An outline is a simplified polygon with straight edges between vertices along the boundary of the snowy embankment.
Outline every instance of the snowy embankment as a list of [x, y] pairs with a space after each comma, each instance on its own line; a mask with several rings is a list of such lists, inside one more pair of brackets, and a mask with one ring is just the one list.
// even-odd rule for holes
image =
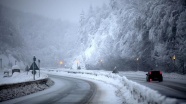
[[102, 71], [84, 70], [77, 70], [55, 69], [51, 69], [49, 70], [48, 70], [50, 74], [53, 74], [67, 76], [72, 76], [79, 77], [88, 78], [104, 82], [105, 83], [112, 85], [118, 90], [115, 91], [115, 95], [121, 98], [123, 103], [126, 104], [164, 104], [176, 104], [176, 99], [174, 99], [168, 98], [149, 88], [132, 81], [127, 79], [125, 76], [121, 76], [117, 74], [113, 74], [110, 72], [106, 71]]
[[0, 102], [11, 99], [27, 95], [43, 90], [53, 85], [53, 81], [50, 80], [46, 74], [41, 74], [39, 78], [38, 74], [37, 73], [34, 81], [33, 79], [33, 75], [30, 73], [23, 72], [19, 73], [15, 72], [12, 76], [8, 77], [3, 77], [3, 73], [0, 73]]
[[[0, 74], [0, 85], [9, 84], [20, 83], [24, 82], [33, 81], [33, 76], [31, 72], [28, 72], [28, 75], [27, 72], [23, 72], [19, 73], [18, 72], [12, 73], [14, 74], [9, 76], [11, 77], [4, 77], [4, 75], [2, 71]], [[39, 80], [48, 78], [49, 77], [45, 74], [41, 74], [39, 78], [39, 75], [37, 74], [36, 73], [35, 80]]]

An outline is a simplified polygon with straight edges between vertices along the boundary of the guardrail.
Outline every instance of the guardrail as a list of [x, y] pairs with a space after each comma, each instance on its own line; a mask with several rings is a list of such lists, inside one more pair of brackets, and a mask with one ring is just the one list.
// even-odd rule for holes
[[33, 81], [23, 82], [19, 83], [7, 84], [0, 85], [0, 102], [8, 100], [19, 97], [31, 94], [36, 92], [41, 91], [53, 85], [54, 83], [51, 79], [47, 78], [45, 79], [44, 79]]

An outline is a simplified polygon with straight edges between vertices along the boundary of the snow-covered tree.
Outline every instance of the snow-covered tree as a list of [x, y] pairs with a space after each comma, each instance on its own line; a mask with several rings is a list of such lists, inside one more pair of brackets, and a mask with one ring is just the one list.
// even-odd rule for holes
[[[129, 70], [125, 68], [130, 68], [136, 71], [136, 66], [138, 62], [141, 70], [148, 70], [152, 68], [157, 68], [162, 69], [166, 71], [176, 71], [180, 64], [180, 60], [185, 60], [185, 38], [186, 34], [185, 29], [185, 18], [186, 2], [183, 0], [172, 1], [168, 0], [110, 0], [109, 6], [104, 6], [101, 8], [97, 9], [96, 14], [92, 15], [93, 12], [85, 16], [86, 20], [85, 24], [83, 26], [84, 30], [80, 32], [87, 34], [84, 34], [86, 38], [88, 38], [85, 44], [86, 47], [84, 56], [87, 58], [86, 64], [91, 64], [94, 62], [99, 62], [99, 60], [103, 58], [108, 61], [105, 63], [105, 67], [107, 66], [112, 67], [117, 64], [120, 68], [120, 70]], [[177, 58], [174, 65], [172, 58], [175, 54]], [[118, 65], [119, 62], [123, 62], [125, 66], [121, 64]], [[95, 10], [90, 9], [91, 12]], [[136, 60], [138, 57], [138, 61]]]

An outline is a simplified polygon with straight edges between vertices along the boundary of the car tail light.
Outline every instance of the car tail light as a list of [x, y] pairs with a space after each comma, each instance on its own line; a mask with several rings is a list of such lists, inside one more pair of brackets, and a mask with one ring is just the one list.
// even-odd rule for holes
[[151, 72], [148, 73], [151, 74]]
[[150, 79], [150, 82], [152, 82], [152, 79]]
[[162, 74], [161, 70], [160, 73], [161, 74]]

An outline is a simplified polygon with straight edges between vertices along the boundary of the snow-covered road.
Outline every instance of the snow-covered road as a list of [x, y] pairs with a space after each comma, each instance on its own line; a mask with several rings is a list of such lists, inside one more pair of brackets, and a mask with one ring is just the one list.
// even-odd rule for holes
[[[108, 71], [88, 70], [82, 70], [60, 69], [43, 69], [42, 73], [50, 74], [49, 75], [50, 78], [55, 81], [55, 85], [48, 89], [40, 92], [23, 97], [8, 101], [2, 103], [4, 104], [17, 103], [22, 104], [25, 102], [32, 104], [42, 103], [79, 103], [87, 102], [93, 104], [123, 104], [121, 103], [127, 104], [181, 104], [185, 104], [185, 84], [184, 80], [180, 81], [175, 81], [179, 79], [171, 79], [167, 77], [165, 78], [164, 82], [158, 83], [160, 82], [155, 82], [147, 83], [145, 80], [145, 72], [140, 73], [140, 72], [134, 73], [136, 72], [120, 72], [120, 75], [116, 74], [112, 74], [112, 73]], [[176, 99], [178, 99], [178, 103]], [[172, 82], [170, 81], [175, 80]]]
[[43, 72], [56, 75], [72, 77], [90, 81], [94, 83], [97, 87], [97, 91], [94, 97], [91, 101], [90, 103], [97, 104], [177, 104], [176, 101], [177, 103], [176, 99], [170, 99], [169, 97], [163, 96], [156, 91], [137, 83], [127, 79], [125, 76], [122, 77], [117, 74], [112, 74], [112, 73], [108, 71], [96, 70], [76, 70], [66, 69], [62, 69], [58, 68], [60, 69], [43, 69]]
[[151, 82], [146, 82], [146, 76], [145, 74], [141, 74], [131, 73], [126, 72], [119, 75], [124, 76], [125, 76], [129, 79], [133, 81], [148, 87], [157, 91], [163, 95], [164, 95], [171, 98], [175, 98], [181, 103], [185, 103], [186, 101], [186, 84], [185, 80], [181, 79], [178, 78], [178, 79], [164, 77], [164, 81], [162, 82], [155, 81]]
[[80, 103], [82, 104], [90, 101], [88, 100], [93, 96], [96, 89], [96, 88], [93, 83], [83, 80], [72, 78], [59, 76], [53, 75], [48, 76], [55, 82], [55, 85], [50, 88], [43, 91], [39, 92], [26, 96], [14, 99], [7, 101], [1, 103], [4, 104], [25, 104], [25, 102], [28, 104], [44, 104], [69, 103]]

